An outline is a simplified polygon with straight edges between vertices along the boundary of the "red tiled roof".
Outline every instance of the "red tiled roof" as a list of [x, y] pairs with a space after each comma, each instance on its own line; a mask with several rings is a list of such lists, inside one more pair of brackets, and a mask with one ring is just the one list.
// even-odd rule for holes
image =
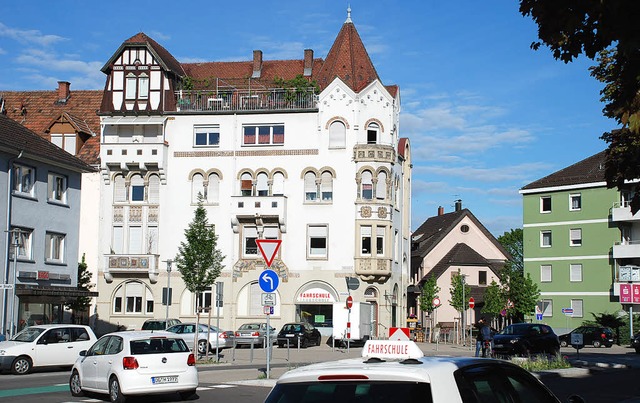
[[[172, 71], [177, 75], [184, 76], [184, 71], [181, 64], [175, 59], [171, 53], [166, 50], [166, 49], [151, 38], [142, 32], [141, 32], [124, 41], [121, 48], [129, 45], [144, 46], [148, 45], [151, 49], [159, 58], [161, 62], [165, 63], [165, 68], [166, 68]], [[103, 71], [110, 64], [112, 60], [104, 66]], [[116, 54], [116, 55], [120, 55], [120, 49]]]
[[25, 153], [24, 157], [29, 158], [37, 157], [42, 158], [47, 161], [55, 162], [78, 172], [93, 172], [93, 168], [78, 158], [68, 153], [49, 141], [43, 138], [7, 116], [0, 114], [0, 145], [16, 150], [16, 153], [22, 151]]
[[57, 120], [66, 113], [80, 130], [96, 134], [87, 140], [77, 156], [86, 163], [92, 165], [99, 165], [100, 137], [100, 120], [97, 114], [102, 99], [103, 91], [99, 90], [92, 90], [70, 91], [70, 95], [65, 104], [58, 102], [59, 96], [57, 91], [10, 91], [0, 92], [0, 96], [5, 100], [6, 117], [7, 116], [47, 140], [51, 140], [48, 131], [53, 121]]
[[323, 88], [329, 85], [337, 76], [351, 88], [356, 92], [360, 91], [375, 80], [381, 81], [356, 29], [353, 23], [345, 21], [337, 37], [326, 58], [323, 66], [317, 77], [318, 84]]

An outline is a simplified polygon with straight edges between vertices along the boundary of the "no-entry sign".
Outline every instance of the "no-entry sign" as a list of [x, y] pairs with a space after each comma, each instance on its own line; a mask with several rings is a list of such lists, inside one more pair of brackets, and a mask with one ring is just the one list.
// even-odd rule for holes
[[475, 302], [473, 297], [472, 297], [470, 298], [469, 299], [469, 308], [473, 309], [475, 305]]
[[347, 309], [351, 309], [353, 305], [353, 300], [352, 296], [348, 296], [346, 300], [346, 305]]

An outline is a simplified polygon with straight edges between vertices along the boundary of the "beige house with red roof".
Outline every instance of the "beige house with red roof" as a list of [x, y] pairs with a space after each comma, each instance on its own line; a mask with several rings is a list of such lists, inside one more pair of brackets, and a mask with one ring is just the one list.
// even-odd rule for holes
[[[462, 322], [461, 314], [448, 303], [451, 299], [452, 277], [459, 274], [464, 276], [466, 284], [470, 286], [471, 293], [465, 299], [474, 298], [474, 308], [467, 310], [464, 320], [467, 329], [482, 316], [481, 312], [484, 305], [484, 294], [487, 287], [494, 281], [500, 285], [499, 272], [509, 257], [508, 253], [497, 240], [469, 210], [462, 207], [462, 202], [457, 200], [453, 212], [445, 213], [443, 207], [438, 208], [438, 215], [429, 218], [414, 231], [412, 238], [411, 278], [409, 292], [409, 309], [413, 312], [425, 323], [429, 320], [436, 321], [444, 330], [460, 329]], [[440, 290], [439, 297], [441, 304], [432, 318], [427, 318], [419, 309], [419, 296], [425, 280], [431, 276], [435, 276]]]
[[[259, 239], [275, 239], [283, 241], [271, 267], [280, 277], [271, 325], [303, 320], [312, 323], [326, 335], [331, 333], [333, 303], [345, 301], [350, 292], [356, 302], [370, 302], [374, 307], [370, 324], [374, 335], [386, 336], [388, 327], [404, 325], [409, 270], [411, 165], [410, 143], [399, 135], [400, 96], [398, 86], [383, 84], [349, 15], [325, 59], [317, 58], [309, 48], [295, 60], [270, 60], [257, 49], [249, 60], [234, 62], [179, 63], [168, 50], [142, 32], [124, 41], [102, 68], [107, 80], [100, 108], [101, 132], [100, 166], [102, 185], [98, 315], [103, 322], [138, 329], [147, 318], [179, 317], [183, 322], [195, 320], [198, 307], [212, 307], [212, 322], [232, 331], [244, 323], [265, 320], [259, 277], [266, 266], [255, 242]], [[197, 203], [198, 194], [202, 194], [209, 221], [218, 234], [218, 247], [225, 257], [223, 271], [218, 280], [222, 306], [215, 309], [216, 286], [199, 296], [186, 290], [178, 272], [167, 272], [167, 262], [175, 257]], [[162, 305], [163, 287], [172, 288], [171, 306]], [[359, 288], [347, 290], [346, 278], [357, 278]]]

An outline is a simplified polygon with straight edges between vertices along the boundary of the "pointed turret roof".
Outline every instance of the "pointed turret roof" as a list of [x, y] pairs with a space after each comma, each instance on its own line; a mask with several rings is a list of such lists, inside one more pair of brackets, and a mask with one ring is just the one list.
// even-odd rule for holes
[[321, 88], [325, 88], [337, 77], [339, 78], [353, 90], [357, 93], [375, 80], [380, 80], [375, 68], [357, 31], [350, 17], [350, 9], [348, 17], [343, 25], [325, 60], [324, 64], [317, 77], [317, 81]]

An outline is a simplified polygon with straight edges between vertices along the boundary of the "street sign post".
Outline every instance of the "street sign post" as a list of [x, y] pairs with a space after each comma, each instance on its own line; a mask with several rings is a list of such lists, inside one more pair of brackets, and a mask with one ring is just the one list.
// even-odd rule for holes
[[353, 305], [353, 298], [352, 296], [348, 296], [346, 300], [346, 305], [347, 309], [351, 309]]
[[276, 302], [276, 294], [274, 293], [262, 293], [262, 305], [265, 306], [275, 306]]
[[573, 308], [562, 308], [562, 313], [568, 316], [572, 316], [574, 312]]

